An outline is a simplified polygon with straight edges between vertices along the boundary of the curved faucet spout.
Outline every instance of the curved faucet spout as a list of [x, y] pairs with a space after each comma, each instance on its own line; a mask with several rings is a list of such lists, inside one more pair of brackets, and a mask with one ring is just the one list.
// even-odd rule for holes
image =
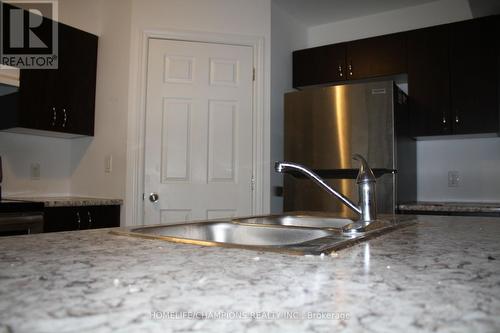
[[315, 182], [318, 185], [329, 193], [333, 195], [339, 199], [339, 200], [356, 213], [361, 216], [362, 212], [360, 208], [349, 199], [331, 187], [324, 181], [315, 173], [307, 168], [299, 164], [288, 162], [275, 162], [275, 168], [276, 172], [284, 173], [291, 170], [298, 171], [305, 175]]
[[359, 161], [361, 164], [358, 175], [356, 181], [359, 185], [360, 183], [375, 182], [376, 178], [373, 173], [366, 160], [362, 155], [358, 154], [353, 154], [352, 158], [355, 160]]

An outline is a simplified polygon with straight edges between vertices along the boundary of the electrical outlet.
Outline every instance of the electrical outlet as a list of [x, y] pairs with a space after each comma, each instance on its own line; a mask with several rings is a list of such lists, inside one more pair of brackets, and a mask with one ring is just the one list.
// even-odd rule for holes
[[460, 176], [458, 171], [448, 171], [448, 187], [459, 187], [460, 181]]
[[105, 157], [105, 173], [111, 173], [112, 171], [112, 161], [113, 159], [111, 154]]
[[30, 168], [30, 176], [32, 180], [39, 180], [40, 178], [41, 171], [41, 167], [39, 162], [34, 162], [36, 163], [31, 163]]

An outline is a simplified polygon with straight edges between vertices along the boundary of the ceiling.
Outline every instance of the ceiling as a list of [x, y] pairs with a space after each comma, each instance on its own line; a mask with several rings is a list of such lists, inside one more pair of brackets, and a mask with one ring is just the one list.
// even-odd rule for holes
[[294, 17], [307, 26], [313, 26], [331, 22], [370, 15], [387, 11], [429, 3], [438, 0], [273, 0], [279, 7], [289, 14]]

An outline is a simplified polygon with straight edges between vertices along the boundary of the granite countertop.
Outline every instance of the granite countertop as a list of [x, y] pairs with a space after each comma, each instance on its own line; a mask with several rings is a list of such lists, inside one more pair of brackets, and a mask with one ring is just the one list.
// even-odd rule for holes
[[[109, 234], [107, 229], [21, 236], [2, 238], [0, 242], [0, 332], [195, 332], [330, 332], [341, 330], [348, 332], [500, 332], [500, 218], [433, 216], [418, 216], [419, 223], [345, 249], [331, 256], [298, 256], [234, 249], [179, 244]], [[289, 319], [276, 319], [287, 314]], [[225, 319], [212, 319], [216, 315]]]
[[500, 213], [500, 203], [461, 202], [427, 202], [422, 201], [418, 202], [414, 202], [401, 204], [398, 205], [399, 210], [404, 211], [424, 211], [447, 212], [459, 212], [482, 213]]
[[124, 204], [122, 199], [101, 198], [89, 197], [67, 196], [49, 197], [42, 197], [8, 197], [5, 199], [14, 200], [40, 202], [44, 203], [44, 207], [65, 207], [88, 206], [97, 206], [120, 205]]

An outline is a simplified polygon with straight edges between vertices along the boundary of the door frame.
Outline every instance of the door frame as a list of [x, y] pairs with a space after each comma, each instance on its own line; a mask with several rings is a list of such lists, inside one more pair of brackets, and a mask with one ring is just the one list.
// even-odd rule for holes
[[266, 185], [265, 168], [266, 164], [265, 147], [265, 97], [264, 56], [264, 37], [192, 31], [166, 30], [145, 30], [142, 34], [142, 45], [139, 59], [137, 112], [129, 125], [130, 139], [133, 149], [128, 148], [127, 169], [130, 170], [129, 187], [131, 195], [127, 199], [127, 225], [144, 225], [145, 199], [144, 185], [145, 177], [145, 149], [144, 145], [146, 132], [145, 124], [147, 87], [148, 47], [150, 39], [159, 39], [194, 42], [202, 42], [251, 47], [253, 52], [253, 65], [255, 69], [255, 79], [253, 83], [252, 101], [253, 137], [252, 147], [253, 175], [252, 215], [262, 215], [266, 206], [264, 202]]

